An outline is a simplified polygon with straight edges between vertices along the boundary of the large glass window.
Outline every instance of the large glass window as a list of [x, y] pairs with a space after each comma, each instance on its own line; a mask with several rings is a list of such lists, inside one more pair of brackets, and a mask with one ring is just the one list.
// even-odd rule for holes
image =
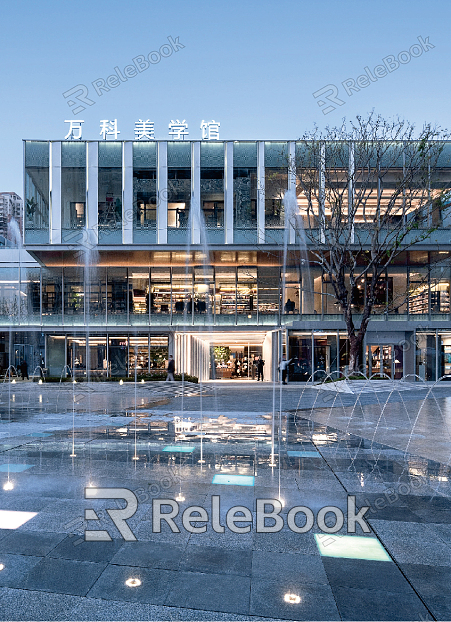
[[157, 201], [157, 166], [156, 143], [152, 142], [135, 142], [133, 145], [133, 200], [134, 222], [134, 242], [151, 243], [156, 243]]
[[263, 266], [258, 268], [258, 300], [259, 314], [268, 315], [279, 315], [280, 286], [280, 266]]
[[189, 220], [191, 197], [191, 147], [189, 143], [168, 142], [168, 243], [186, 243], [188, 239]]
[[207, 235], [207, 242], [224, 242], [224, 148], [222, 143], [201, 143], [201, 167], [200, 174], [201, 206], [203, 213]]
[[62, 216], [62, 237], [63, 241], [73, 239], [72, 230], [84, 228], [86, 224], [86, 142], [62, 142], [61, 194]]
[[118, 325], [127, 323], [127, 268], [108, 268], [107, 302], [108, 324]]
[[98, 156], [99, 160], [98, 175], [98, 219], [99, 243], [110, 244], [121, 243], [122, 237], [122, 144], [118, 142], [100, 142]]
[[0, 315], [2, 323], [6, 325], [19, 322], [19, 307], [20, 303], [19, 294], [19, 268], [0, 268]]
[[25, 146], [25, 202], [24, 206], [25, 218], [25, 241], [28, 243], [49, 243], [49, 142], [26, 141]]
[[170, 268], [158, 267], [151, 267], [151, 290], [150, 301], [151, 323], [155, 322], [156, 317], [151, 317], [160, 315], [165, 316], [164, 321], [168, 322], [167, 316], [171, 311], [171, 281]]
[[420, 315], [428, 315], [429, 311], [429, 272], [428, 268], [413, 266], [409, 270], [409, 314]]
[[195, 281], [194, 286], [194, 312], [203, 315], [210, 315], [213, 313], [212, 306], [214, 282], [214, 270], [212, 266], [199, 266], [194, 268], [194, 277]]
[[21, 268], [21, 280], [20, 303], [20, 316], [22, 324], [27, 324], [40, 323], [40, 268]]
[[60, 325], [62, 322], [62, 268], [46, 268], [42, 267], [42, 323], [48, 325]]
[[139, 325], [148, 324], [149, 319], [148, 317], [149, 311], [149, 272], [148, 268], [143, 268], [133, 268], [129, 269], [129, 303], [130, 323], [133, 325], [141, 324]]
[[64, 270], [64, 324], [80, 324], [80, 317], [75, 318], [72, 316], [77, 316], [84, 315], [84, 280], [83, 269], [76, 267], [66, 267]]
[[215, 270], [215, 299], [216, 315], [220, 314], [225, 315], [231, 315], [235, 316], [236, 312], [236, 267], [228, 267], [218, 266]]
[[257, 311], [257, 267], [244, 267], [238, 266], [237, 271], [237, 314], [246, 315], [248, 319], [254, 322]]
[[233, 194], [234, 218], [234, 239], [236, 243], [255, 242], [257, 229], [257, 144], [254, 142], [242, 142], [234, 144], [234, 168], [233, 175], [234, 179]]
[[288, 186], [288, 175], [286, 169], [276, 168], [265, 168], [265, 227], [270, 229], [279, 228], [284, 228], [284, 206], [283, 202], [284, 194]]
[[[265, 229], [283, 229], [285, 224], [284, 206], [283, 203], [284, 195], [288, 187], [288, 155], [286, 143], [277, 143], [267, 142], [265, 145]], [[268, 232], [269, 237], [266, 241], [271, 242], [271, 235], [275, 234]], [[281, 240], [280, 236], [276, 236], [275, 243]]]

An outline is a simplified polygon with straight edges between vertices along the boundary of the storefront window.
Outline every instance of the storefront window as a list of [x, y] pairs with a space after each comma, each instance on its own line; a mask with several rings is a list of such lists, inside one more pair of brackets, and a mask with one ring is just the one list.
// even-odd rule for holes
[[214, 294], [214, 270], [212, 266], [196, 266], [194, 269], [194, 277], [195, 281], [194, 286], [194, 310], [195, 314], [199, 314], [208, 317], [208, 321], [211, 322], [213, 318], [209, 317], [213, 312], [213, 307], [212, 303]]
[[20, 305], [20, 313], [21, 323], [25, 325], [29, 323], [31, 324], [40, 323], [40, 268], [21, 268], [21, 282]]
[[[171, 281], [170, 268], [155, 268], [151, 267], [151, 286], [150, 307], [151, 315], [160, 316], [158, 315], [167, 316], [171, 311]], [[154, 321], [151, 317], [151, 323]], [[166, 316], [165, 322], [168, 321]]]
[[60, 325], [62, 322], [62, 268], [42, 268], [42, 320], [43, 324], [52, 325]]
[[279, 315], [280, 286], [280, 270], [279, 266], [262, 266], [258, 268], [258, 306], [259, 314], [266, 315]]
[[49, 243], [49, 142], [26, 141], [25, 146], [25, 200], [24, 204], [25, 226], [25, 242], [30, 243]]
[[127, 268], [108, 268], [107, 302], [108, 324], [127, 324]]
[[216, 315], [236, 316], [236, 269], [233, 267], [227, 267], [217, 266], [215, 272], [215, 301]]
[[414, 315], [428, 315], [429, 311], [429, 272], [427, 268], [422, 268], [416, 266], [409, 268], [409, 314]]
[[238, 267], [237, 272], [237, 311], [238, 315], [246, 315], [248, 320], [255, 321], [255, 316], [257, 312], [257, 267]]
[[193, 276], [191, 268], [179, 267], [174, 267], [172, 270], [172, 311], [173, 317], [178, 315], [177, 323], [182, 323], [186, 320], [187, 323], [192, 323], [193, 305]]
[[0, 268], [0, 316], [2, 319], [2, 323], [6, 324], [6, 325], [19, 322], [19, 307], [20, 303], [19, 294], [19, 268]]
[[131, 268], [128, 275], [129, 281], [129, 303], [130, 323], [135, 325], [138, 324], [148, 324], [149, 304], [149, 270], [145, 268]]
[[73, 316], [77, 316], [84, 315], [84, 305], [85, 299], [83, 270], [75, 267], [66, 267], [64, 270], [64, 324], [80, 324], [80, 318], [75, 319]]
[[282, 302], [283, 306], [283, 313], [286, 315], [300, 314], [300, 278], [299, 269], [295, 267], [287, 267], [285, 274], [281, 276], [281, 281], [285, 280], [285, 289]]

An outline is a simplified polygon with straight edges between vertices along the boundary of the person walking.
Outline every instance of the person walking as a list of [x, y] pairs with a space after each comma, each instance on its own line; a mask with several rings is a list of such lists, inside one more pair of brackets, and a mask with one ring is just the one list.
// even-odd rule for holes
[[23, 380], [24, 380], [26, 376], [27, 381], [29, 379], [28, 372], [28, 367], [27, 362], [23, 359], [20, 365], [20, 367], [22, 379]]
[[262, 382], [264, 379], [264, 368], [265, 362], [266, 361], [262, 360], [262, 356], [260, 355], [257, 362], [257, 381], [261, 380]]
[[292, 359], [291, 359], [287, 361], [285, 356], [283, 356], [283, 357], [279, 364], [279, 370], [281, 371], [282, 377], [282, 384], [287, 384], [286, 380], [287, 378], [288, 365], [290, 364]]
[[169, 357], [167, 367], [167, 376], [166, 381], [174, 381], [175, 363], [171, 354]]

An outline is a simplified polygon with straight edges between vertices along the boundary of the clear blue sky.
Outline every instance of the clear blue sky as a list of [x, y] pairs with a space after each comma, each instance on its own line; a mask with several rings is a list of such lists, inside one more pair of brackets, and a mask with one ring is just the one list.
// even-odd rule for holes
[[[221, 122], [220, 139], [296, 139], [315, 125], [338, 124], [342, 118], [375, 111], [386, 117], [399, 115], [421, 126], [426, 121], [450, 127], [449, 113], [450, 88], [449, 73], [451, 40], [449, 34], [451, 4], [442, 1], [394, 0], [387, 1], [319, 0], [260, 0], [196, 1], [176, 0], [77, 0], [2, 0], [0, 11], [2, 28], [1, 57], [0, 191], [15, 191], [22, 195], [22, 139], [63, 139], [67, 131], [64, 119], [84, 119], [83, 139], [98, 139], [101, 119], [117, 119], [121, 139], [133, 139], [134, 122], [140, 118], [155, 121], [156, 138], [167, 139], [170, 119], [187, 119], [191, 139], [200, 139], [200, 124], [203, 119]], [[186, 47], [99, 97], [90, 83], [113, 74], [115, 65], [122, 69], [135, 57], [160, 48], [170, 35]], [[382, 63], [382, 58], [410, 49], [420, 35], [435, 47], [349, 96], [340, 83]], [[86, 84], [94, 104], [75, 116], [61, 94], [78, 84]], [[311, 93], [334, 83], [344, 104], [325, 116]]]

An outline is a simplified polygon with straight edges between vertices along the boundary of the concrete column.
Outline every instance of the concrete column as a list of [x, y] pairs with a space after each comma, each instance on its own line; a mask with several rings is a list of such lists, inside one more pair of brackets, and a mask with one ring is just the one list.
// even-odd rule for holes
[[133, 144], [130, 140], [123, 143], [123, 170], [122, 213], [122, 244], [133, 244]]
[[233, 228], [234, 224], [233, 221], [233, 142], [229, 141], [229, 142], [224, 143], [225, 180], [224, 189], [224, 222], [225, 244], [233, 244]]
[[61, 226], [61, 141], [50, 143], [50, 216], [50, 244], [61, 244], [62, 239]]
[[87, 142], [87, 219], [86, 224], [90, 239], [91, 239], [94, 244], [98, 244], [98, 142]]
[[264, 142], [260, 140], [257, 144], [257, 235], [258, 243], [265, 243], [265, 176], [264, 153]]
[[[296, 173], [295, 150], [295, 142], [291, 140], [288, 144], [288, 156], [289, 160], [288, 169], [288, 190], [294, 192], [294, 195], [296, 195]], [[292, 220], [289, 224], [289, 228], [288, 239], [289, 244], [295, 244], [296, 239], [295, 216], [293, 213]]]
[[158, 186], [157, 197], [157, 244], [167, 244], [167, 223], [168, 201], [168, 181], [167, 158], [167, 142], [159, 142], [158, 145], [157, 182]]
[[201, 203], [200, 180], [200, 141], [196, 141], [191, 143], [191, 204], [190, 208], [191, 230], [191, 244], [201, 244], [201, 239], [200, 227], [201, 223]]

